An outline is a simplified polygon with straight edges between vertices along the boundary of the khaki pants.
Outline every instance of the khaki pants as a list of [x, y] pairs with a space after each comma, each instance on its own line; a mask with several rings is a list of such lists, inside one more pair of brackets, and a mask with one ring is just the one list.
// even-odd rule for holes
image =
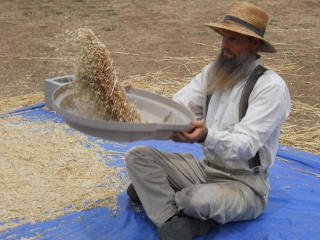
[[191, 217], [202, 219], [202, 220], [211, 219], [219, 223], [223, 223], [253, 219], [259, 216], [266, 206], [270, 188], [267, 173], [262, 173], [255, 175], [248, 171], [228, 172], [214, 168], [203, 158], [198, 161], [194, 158], [192, 154], [186, 153], [182, 154], [165, 152], [149, 147], [141, 146], [137, 146], [128, 151], [125, 158], [127, 170], [137, 193], [148, 216], [155, 225], [159, 227], [169, 218], [179, 211]]

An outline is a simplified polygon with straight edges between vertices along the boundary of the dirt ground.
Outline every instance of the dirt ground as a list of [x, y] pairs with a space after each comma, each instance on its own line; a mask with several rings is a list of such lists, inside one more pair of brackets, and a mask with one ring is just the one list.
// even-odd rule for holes
[[[178, 77], [192, 77], [208, 62], [215, 59], [220, 46], [221, 37], [202, 24], [208, 22], [221, 21], [227, 9], [233, 1], [201, 0], [194, 1], [186, 0], [69, 0], [62, 1], [53, 0], [0, 0], [0, 27], [2, 35], [0, 42], [0, 57], [1, 67], [0, 82], [1, 86], [0, 97], [9, 97], [44, 91], [44, 79], [75, 73], [69, 58], [75, 54], [74, 50], [64, 49], [61, 34], [68, 30], [72, 30], [86, 26], [92, 29], [111, 52], [115, 69], [120, 79], [124, 81], [130, 76], [144, 75], [161, 71], [165, 74]], [[252, 2], [258, 4], [269, 12], [269, 25], [265, 36], [279, 51], [275, 54], [263, 54], [264, 63], [269, 67], [275, 70], [284, 78], [288, 85], [294, 101], [300, 101], [314, 106], [320, 103], [319, 91], [320, 87], [319, 73], [320, 53], [320, 27], [319, 23], [320, 11], [320, 0], [304, 0], [300, 1], [280, 0], [261, 0]]]

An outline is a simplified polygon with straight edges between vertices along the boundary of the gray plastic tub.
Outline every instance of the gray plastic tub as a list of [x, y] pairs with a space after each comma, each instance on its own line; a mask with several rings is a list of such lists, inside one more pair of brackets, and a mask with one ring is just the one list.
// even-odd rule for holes
[[69, 126], [86, 134], [96, 137], [112, 141], [127, 142], [142, 140], [156, 139], [161, 140], [169, 139], [172, 136], [173, 132], [180, 131], [191, 131], [193, 127], [187, 124], [195, 120], [195, 116], [187, 109], [174, 101], [162, 96], [153, 93], [138, 89], [132, 88], [126, 90], [127, 95], [135, 104], [142, 117], [144, 123], [123, 123], [82, 117], [77, 112], [69, 110], [68, 109], [72, 108], [74, 90], [70, 89], [69, 83], [55, 90], [52, 96], [52, 103], [54, 109], [65, 121]]
[[75, 75], [68, 75], [66, 76], [56, 77], [54, 78], [46, 79], [44, 83], [45, 93], [45, 104], [49, 109], [53, 109], [52, 99], [52, 95], [55, 90], [60, 87], [66, 84], [73, 82], [75, 79]]

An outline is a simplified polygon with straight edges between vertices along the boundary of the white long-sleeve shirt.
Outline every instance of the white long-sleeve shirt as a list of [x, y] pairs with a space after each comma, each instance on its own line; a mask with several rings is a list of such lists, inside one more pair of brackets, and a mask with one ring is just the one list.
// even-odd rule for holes
[[[212, 67], [214, 63], [212, 63], [207, 66], [187, 85], [175, 94], [173, 99], [186, 107], [193, 112], [198, 119], [205, 119], [205, 123], [208, 128], [208, 133], [206, 138], [202, 145], [203, 151], [207, 160], [218, 166], [230, 169], [237, 169], [250, 170], [248, 160], [255, 156], [256, 152], [259, 151], [262, 172], [267, 169], [274, 163], [277, 150], [282, 123], [289, 116], [291, 103], [290, 96], [287, 86], [283, 79], [272, 70], [267, 70], [258, 80], [249, 98], [249, 105], [245, 116], [239, 123], [239, 105], [242, 91], [249, 76], [237, 83], [234, 87], [215, 90], [208, 105], [208, 110], [206, 109], [207, 93], [208, 70]], [[261, 64], [261, 58], [256, 60], [256, 65]]]

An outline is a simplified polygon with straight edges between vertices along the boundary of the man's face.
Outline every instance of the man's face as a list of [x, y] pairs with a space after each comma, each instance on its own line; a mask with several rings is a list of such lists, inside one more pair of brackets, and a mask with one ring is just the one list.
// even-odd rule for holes
[[240, 34], [229, 31], [224, 31], [223, 33], [219, 32], [223, 36], [221, 52], [217, 57], [214, 66], [211, 71], [211, 77], [212, 81], [208, 89], [208, 94], [212, 94], [212, 92], [219, 88], [227, 86], [234, 86], [237, 82], [250, 74], [253, 70], [255, 66], [253, 63], [258, 57], [257, 50], [261, 42], [260, 39], [253, 38]]
[[252, 41], [250, 41], [250, 37], [237, 33], [225, 30], [220, 34], [223, 36], [222, 43], [222, 51], [225, 58], [229, 59], [233, 59], [234, 57], [248, 54], [248, 52], [252, 52], [253, 48]]

